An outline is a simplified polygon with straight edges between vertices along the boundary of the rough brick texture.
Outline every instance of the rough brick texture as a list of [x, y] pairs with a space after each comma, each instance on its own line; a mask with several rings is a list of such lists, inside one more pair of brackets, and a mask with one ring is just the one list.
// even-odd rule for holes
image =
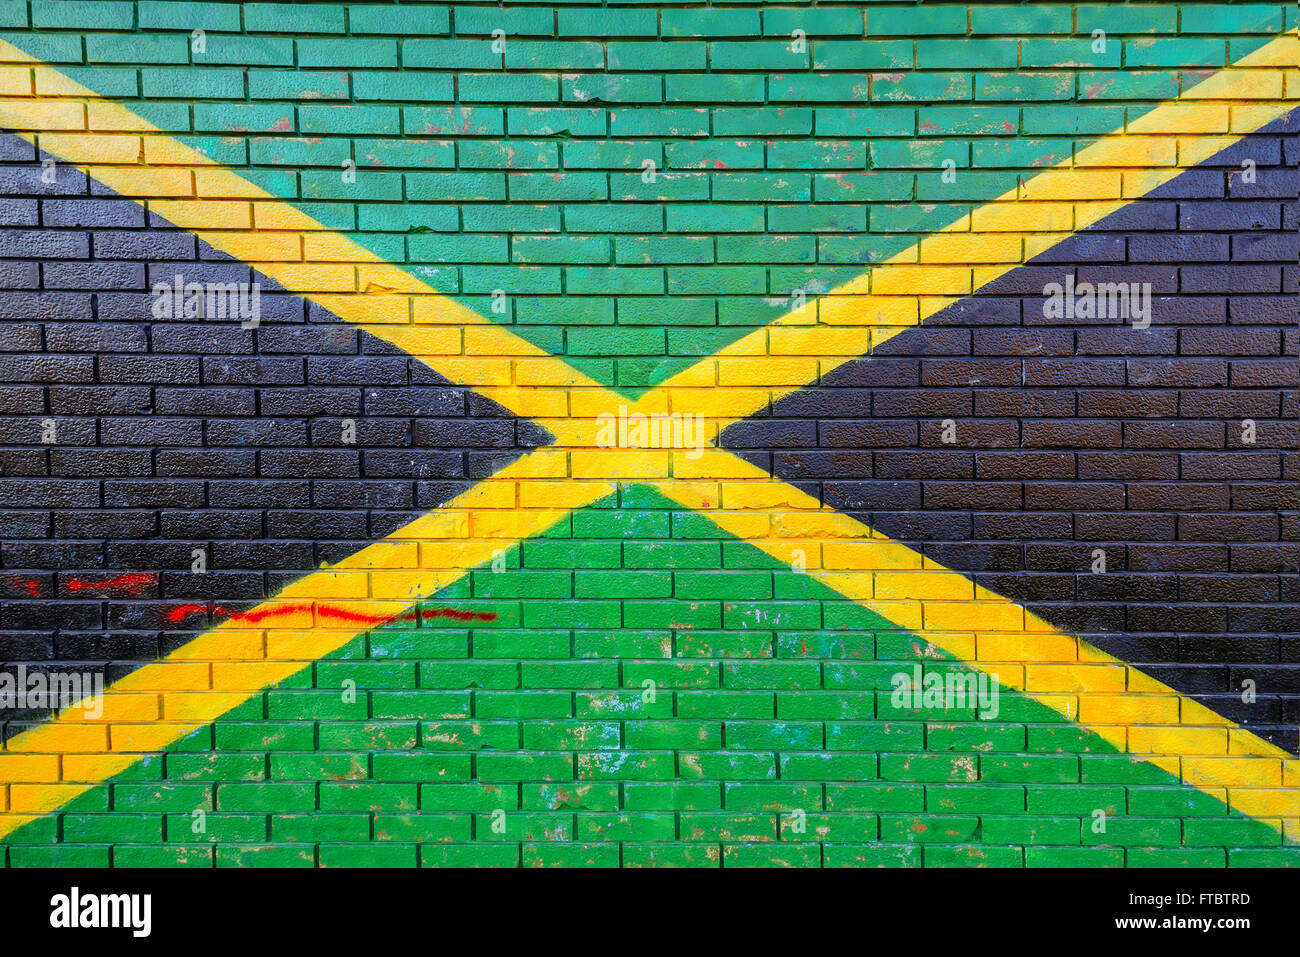
[[[1300, 322], [1300, 73], [1272, 52], [1300, 18], [1289, 3], [304, 3], [0, 0], [0, 674], [93, 670], [111, 683], [102, 721], [32, 707], [0, 709], [0, 864], [7, 866], [1300, 866], [1300, 509]], [[719, 454], [602, 447], [588, 426], [641, 399], [720, 421]], [[1151, 327], [1045, 314], [1045, 285], [1074, 281], [1152, 284]], [[260, 322], [156, 316], [154, 284], [260, 282]], [[897, 681], [990, 680], [998, 704], [898, 699]]]
[[[26, 261], [9, 263], [0, 286], [0, 381], [5, 385], [0, 491], [4, 537], [0, 550], [0, 636], [8, 662], [44, 667], [104, 668], [110, 680], [189, 641], [206, 623], [247, 608], [323, 564], [337, 561], [447, 501], [548, 436], [470, 390], [454, 388], [424, 364], [272, 284], [127, 200], [95, 194], [76, 170], [62, 170], [53, 184], [42, 184], [33, 148], [9, 137], [0, 178], [6, 185], [7, 225], [0, 240]], [[152, 285], [180, 274], [186, 283], [260, 282], [261, 323], [253, 329], [216, 318], [159, 322], [152, 316]], [[27, 712], [6, 712], [5, 737], [26, 728]], [[203, 550], [207, 573], [191, 574], [194, 548]], [[343, 439], [349, 421], [356, 438]]]
[[[1300, 360], [1296, 359], [1297, 264], [1300, 260], [1300, 114], [1294, 113], [1033, 260], [940, 314], [723, 434], [722, 443], [897, 540], [916, 544], [938, 563], [976, 574], [975, 579], [1296, 752], [1300, 711], [1300, 543], [1296, 505]], [[1080, 283], [1150, 283], [1151, 327], [1140, 330], [1118, 318], [1047, 317], [1043, 289], [1071, 275]], [[1245, 680], [1254, 680], [1260, 697], [1247, 705], [1240, 694]], [[1256, 158], [1255, 181], [1241, 182], [1244, 157]], [[1097, 547], [1105, 550], [1105, 573], [1093, 571]]]

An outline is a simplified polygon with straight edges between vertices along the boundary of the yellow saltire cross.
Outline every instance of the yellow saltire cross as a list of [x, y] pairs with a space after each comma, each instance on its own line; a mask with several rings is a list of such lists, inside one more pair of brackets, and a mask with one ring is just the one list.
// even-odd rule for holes
[[0, 837], [58, 807], [334, 651], [366, 630], [312, 604], [327, 599], [330, 609], [394, 617], [511, 547], [630, 483], [645, 484], [782, 562], [797, 564], [825, 585], [1087, 729], [1137, 760], [1147, 761], [1295, 840], [1300, 838], [1300, 759], [1011, 602], [720, 448], [627, 449], [600, 447], [602, 414], [702, 416], [711, 442], [721, 430], [861, 356], [1283, 115], [1300, 102], [1300, 36], [1293, 30], [974, 211], [868, 271], [690, 366], [632, 403], [564, 362], [457, 302], [149, 123], [1, 40], [0, 125], [308, 300], [419, 358], [451, 382], [471, 389], [551, 431], [554, 444], [532, 451], [442, 506], [336, 564], [305, 576], [245, 615], [218, 624], [170, 655], [115, 682], [104, 697], [101, 717], [90, 720], [71, 709], [11, 739], [0, 753]]

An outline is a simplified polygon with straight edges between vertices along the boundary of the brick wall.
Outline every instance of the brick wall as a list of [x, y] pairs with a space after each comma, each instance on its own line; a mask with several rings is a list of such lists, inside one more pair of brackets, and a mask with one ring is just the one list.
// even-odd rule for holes
[[[0, 708], [0, 860], [9, 865], [1259, 866], [1297, 863], [1300, 697], [1297, 294], [1300, 289], [1300, 77], [1257, 58], [1300, 22], [1291, 4], [358, 4], [31, 1], [0, 4], [0, 291], [0, 660], [4, 671], [100, 674], [111, 688], [95, 721], [32, 706]], [[572, 430], [665, 388], [672, 409], [702, 406], [727, 460], [645, 448], [608, 467]], [[1150, 283], [1151, 325], [1046, 312], [1047, 284]], [[159, 284], [259, 284], [259, 321], [158, 314]], [[992, 675], [999, 706], [897, 700], [898, 676]], [[1147, 141], [1093, 168], [1088, 149], [1147, 123]], [[1036, 176], [1060, 163], [1074, 192], [1040, 196]]]
[[[1295, 751], [1300, 668], [1294, 647], [1296, 543], [1296, 329], [1298, 144], [1293, 124], [1264, 129], [1045, 253], [858, 361], [776, 404], [769, 416], [731, 426], [721, 441], [895, 539], [924, 544], [924, 553], [1031, 607], [1041, 615]], [[1151, 328], [1138, 331], [1107, 318], [1046, 317], [1043, 288], [1070, 275], [1082, 282], [1150, 283], [1152, 298]], [[1249, 155], [1266, 164], [1254, 183], [1240, 182], [1241, 160]], [[1261, 695], [1247, 705], [1239, 692], [1245, 679], [1254, 679]], [[1105, 549], [1106, 574], [1093, 571], [1096, 548]]]

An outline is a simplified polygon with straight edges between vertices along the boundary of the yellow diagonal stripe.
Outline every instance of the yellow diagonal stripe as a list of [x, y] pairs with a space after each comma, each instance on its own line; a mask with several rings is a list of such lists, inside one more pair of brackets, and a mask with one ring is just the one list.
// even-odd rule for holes
[[[1294, 30], [1275, 39], [1164, 104], [932, 234], [847, 283], [807, 302], [671, 377], [637, 406], [643, 412], [664, 408], [714, 417], [720, 430], [818, 379], [1001, 277], [1048, 246], [1036, 240], [1043, 232], [1055, 233], [1049, 244], [1089, 227], [1295, 108], [1300, 101], [1300, 83], [1282, 84], [1282, 70], [1300, 63], [1300, 33]], [[1022, 246], [1027, 255], [981, 264], [977, 256], [1007, 245]], [[763, 381], [763, 363], [777, 364], [784, 357], [790, 376]]]
[[[1293, 840], [1300, 838], [1300, 759], [1080, 639], [1061, 632], [1032, 613], [846, 515], [820, 505], [816, 499], [788, 485], [781, 485], [780, 507], [768, 507], [774, 490], [764, 471], [752, 465], [747, 476], [733, 458], [720, 466], [734, 473], [736, 481], [721, 489], [676, 479], [650, 483], [663, 494], [691, 510], [704, 510], [715, 524], [791, 567], [806, 569], [809, 576], [958, 659], [995, 676], [1001, 684], [1026, 695], [1102, 737], [1120, 751], [1134, 753], [1187, 782], [1207, 790], [1223, 789], [1233, 810], [1269, 822]], [[1214, 750], [1202, 746], [1207, 732], [1213, 735]], [[718, 471], [705, 462], [702, 472]]]
[[[37, 816], [50, 812], [152, 752], [163, 749], [376, 626], [345, 624], [349, 612], [368, 618], [397, 614], [462, 578], [471, 569], [490, 561], [499, 551], [547, 530], [575, 509], [615, 492], [616, 485], [598, 482], [571, 484], [570, 500], [561, 507], [517, 508], [518, 483], [527, 481], [533, 464], [527, 455], [443, 506], [332, 566], [289, 585], [272, 600], [216, 626], [158, 662], [140, 668], [115, 682], [104, 698], [102, 715], [94, 720], [72, 708], [9, 740], [0, 757], [0, 780], [9, 786], [8, 813], [0, 813], [0, 838]], [[246, 619], [274, 613], [281, 608], [291, 612], [270, 626], [249, 624]], [[319, 598], [352, 592], [347, 598], [330, 597], [327, 617]]]
[[[545, 413], [545, 394], [513, 387], [519, 381], [585, 391], [612, 409], [623, 400], [565, 362], [427, 284], [162, 131], [122, 105], [108, 100], [0, 39], [0, 62], [32, 62], [37, 88], [59, 98], [0, 98], [0, 126], [81, 168], [84, 173], [124, 196], [145, 199], [148, 209], [219, 250], [235, 256], [278, 284], [422, 359], [451, 382], [471, 387], [523, 418]], [[48, 116], [53, 106], [67, 107], [68, 117], [53, 125]], [[130, 165], [117, 165], [113, 160], [129, 158]], [[147, 157], [147, 165], [139, 165], [137, 156]], [[65, 128], [90, 132], [64, 133]]]
[[[708, 514], [722, 528], [787, 561], [794, 547], [818, 552], [810, 575], [981, 668], [1128, 750], [1293, 836], [1300, 770], [1287, 753], [973, 583], [719, 450], [636, 454], [601, 447], [592, 416], [614, 411], [624, 400], [562, 361], [474, 313], [161, 132], [141, 118], [38, 63], [37, 89], [77, 100], [0, 100], [0, 122], [71, 162], [94, 163], [85, 172], [250, 264], [281, 284], [421, 358], [450, 380], [488, 395], [515, 414], [540, 419], [556, 436], [558, 448], [535, 451], [445, 506], [328, 570], [303, 579], [253, 611], [263, 613], [329, 596], [331, 608], [373, 616], [379, 607], [395, 613], [455, 580], [505, 546], [537, 534], [570, 512], [613, 492], [619, 479], [648, 480], [671, 498]], [[1119, 131], [880, 266], [670, 379], [635, 404], [641, 412], [692, 411], [711, 416], [710, 434], [837, 367], [1008, 271], [1050, 235], [1082, 229], [1292, 108], [1297, 84], [1262, 78], [1259, 69], [1296, 63], [1296, 35], [1288, 34]], [[362, 628], [331, 628], [315, 611], [273, 629], [226, 622], [170, 656], [115, 683], [99, 723], [60, 717], [11, 741], [0, 757], [0, 781], [7, 784], [0, 834], [51, 810], [352, 639]], [[0, 59], [37, 63], [0, 40]], [[1194, 109], [1188, 100], [1251, 100]], [[131, 153], [163, 168], [127, 164]], [[1176, 134], [1176, 162], [1162, 139]]]

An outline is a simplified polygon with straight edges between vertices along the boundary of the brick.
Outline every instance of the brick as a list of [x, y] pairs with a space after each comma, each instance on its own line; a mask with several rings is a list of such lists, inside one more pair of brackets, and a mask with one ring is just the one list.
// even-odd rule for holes
[[[1277, 829], [1249, 817], [1252, 787], [1186, 784], [1176, 773], [1286, 787], [1270, 742], [1294, 754], [1296, 721], [1296, 398], [1294, 136], [1284, 119], [1251, 134], [1255, 107], [1290, 91], [1287, 71], [1250, 81], [1240, 98], [1149, 113], [1297, 21], [1268, 4], [689, 6], [49, 3], [0, 4], [7, 39], [193, 146], [272, 198], [203, 169], [193, 177], [152, 138], [105, 133], [113, 114], [99, 102], [32, 107], [42, 151], [67, 154], [50, 182], [31, 143], [0, 136], [0, 635], [8, 661], [166, 683], [263, 681], [262, 642], [283, 651], [285, 629], [231, 626], [213, 663], [156, 662], [285, 589], [308, 595], [284, 626], [338, 646], [154, 755], [142, 726], [201, 705], [190, 690], [113, 696], [122, 720], [78, 729], [60, 770], [93, 773], [106, 742], [152, 752], [65, 807], [6, 836], [7, 866], [1260, 866], [1293, 863]], [[601, 450], [544, 449], [649, 391], [648, 407], [721, 417], [720, 451], [623, 450], [620, 463], [677, 479], [672, 501], [630, 476], [604, 476]], [[260, 323], [153, 314], [154, 286], [181, 273], [192, 282], [262, 282]], [[893, 699], [898, 674], [960, 675], [976, 651], [1001, 674], [998, 714]], [[1112, 316], [1048, 314], [1044, 287], [1062, 281], [1152, 283], [1150, 328]], [[1031, 199], [1054, 177], [1034, 177], [1132, 120], [1158, 130], [1119, 162], [1077, 166], [1032, 203], [990, 202], [1022, 188]], [[21, 811], [60, 763], [14, 750], [0, 753], [0, 811]], [[1149, 676], [1237, 726], [1164, 728], [1186, 708], [1175, 697], [1127, 694]], [[59, 78], [5, 67], [0, 89], [53, 101]], [[378, 258], [454, 300], [406, 301]], [[30, 708], [0, 718], [5, 741], [49, 717]], [[1205, 135], [1222, 151], [1194, 168], [1175, 170]], [[1119, 660], [1082, 663], [1075, 636]], [[1174, 175], [1153, 191], [1139, 161]], [[670, 402], [652, 388], [682, 373]]]

